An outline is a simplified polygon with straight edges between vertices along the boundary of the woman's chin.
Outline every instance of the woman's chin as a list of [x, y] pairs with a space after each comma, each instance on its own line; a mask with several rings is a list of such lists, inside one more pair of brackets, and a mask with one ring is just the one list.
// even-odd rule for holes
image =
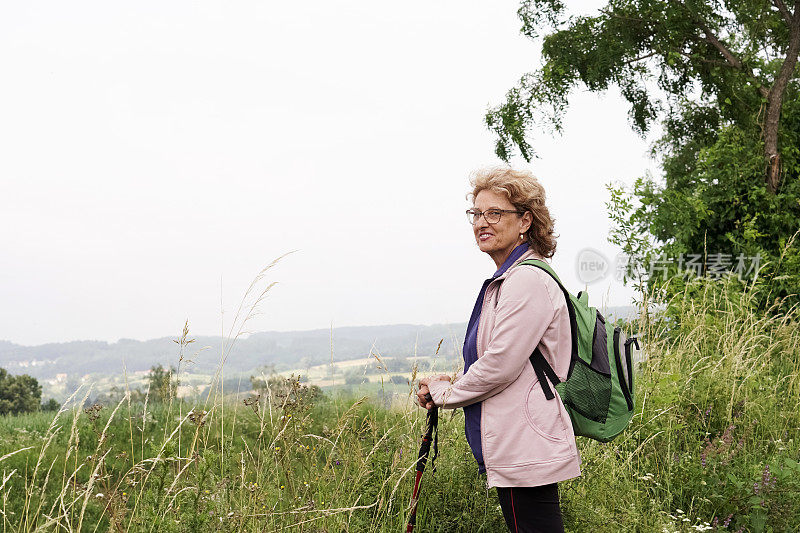
[[480, 250], [485, 253], [490, 253], [495, 250], [493, 249], [496, 247], [492, 246], [489, 242], [484, 242], [478, 241], [477, 243]]

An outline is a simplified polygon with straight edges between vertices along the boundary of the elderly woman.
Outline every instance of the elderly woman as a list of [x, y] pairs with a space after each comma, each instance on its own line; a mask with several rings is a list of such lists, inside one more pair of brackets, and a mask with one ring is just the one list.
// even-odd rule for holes
[[[463, 349], [464, 369], [452, 384], [447, 376], [435, 376], [419, 380], [418, 400], [422, 407], [464, 408], [466, 437], [481, 473], [486, 473], [488, 486], [496, 488], [506, 524], [512, 532], [563, 532], [557, 482], [580, 476], [580, 461], [569, 416], [561, 401], [547, 401], [529, 359], [537, 345], [560, 379], [566, 379], [570, 362], [571, 332], [565, 297], [557, 284], [547, 273], [536, 267], [516, 264], [527, 259], [552, 257], [556, 247], [552, 219], [546, 206], [544, 188], [530, 173], [503, 168], [479, 172], [471, 181], [473, 207], [466, 212], [479, 249], [491, 257], [498, 269], [482, 286], [469, 321]], [[433, 403], [425, 399], [429, 392]]]

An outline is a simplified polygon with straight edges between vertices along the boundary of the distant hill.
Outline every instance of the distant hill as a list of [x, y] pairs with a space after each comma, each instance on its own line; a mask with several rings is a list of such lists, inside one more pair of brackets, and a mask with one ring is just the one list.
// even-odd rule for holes
[[[309, 364], [319, 364], [330, 360], [332, 349], [335, 362], [366, 357], [372, 348], [383, 356], [413, 355], [416, 351], [420, 355], [432, 355], [440, 339], [444, 339], [440, 353], [444, 358], [460, 353], [466, 323], [424, 326], [420, 325], [398, 325], [334, 328], [332, 334], [330, 329], [284, 332], [260, 332], [238, 339], [226, 359], [225, 366], [227, 372], [246, 372], [266, 364], [275, 364], [277, 369], [297, 367], [301, 359], [306, 358]], [[0, 366], [13, 374], [26, 373], [40, 379], [48, 379], [60, 374], [79, 375], [99, 373], [120, 374], [123, 369], [123, 361], [129, 373], [146, 370], [157, 364], [178, 366], [179, 345], [167, 337], [143, 341], [122, 339], [114, 343], [99, 341], [78, 341], [30, 346], [23, 346], [0, 340]], [[198, 336], [185, 352], [185, 357], [195, 362], [186, 369], [190, 372], [210, 373], [218, 366], [221, 353], [221, 337]]]
[[[383, 356], [433, 355], [440, 340], [444, 339], [439, 354], [444, 358], [453, 358], [460, 354], [467, 323], [454, 324], [416, 325], [409, 324], [334, 328], [332, 334], [329, 329], [283, 332], [272, 331], [256, 333], [237, 340], [225, 363], [226, 372], [248, 372], [262, 365], [274, 364], [277, 370], [295, 368], [304, 357], [310, 365], [330, 361], [332, 348], [334, 362], [366, 357], [372, 348]], [[30, 346], [24, 346], [0, 340], [0, 366], [13, 374], [27, 373], [39, 379], [50, 379], [59, 374], [77, 375], [94, 374], [120, 374], [123, 369], [123, 359], [129, 373], [148, 370], [151, 366], [159, 364], [177, 366], [179, 346], [169, 337], [143, 341], [122, 339], [114, 343], [99, 341], [78, 341]], [[221, 337], [196, 337], [184, 355], [195, 362], [186, 369], [191, 373], [211, 373], [220, 361]], [[606, 315], [624, 318], [630, 318], [635, 312], [632, 307], [608, 308]]]

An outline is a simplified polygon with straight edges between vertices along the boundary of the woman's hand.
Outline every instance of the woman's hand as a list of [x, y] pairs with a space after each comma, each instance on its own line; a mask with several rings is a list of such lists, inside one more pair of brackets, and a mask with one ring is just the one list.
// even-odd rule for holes
[[432, 376], [419, 380], [419, 385], [417, 394], [419, 406], [430, 410], [434, 405], [432, 401], [429, 401], [425, 398], [429, 393], [428, 383], [435, 381], [451, 381], [451, 377], [445, 374], [441, 374], [436, 376]]

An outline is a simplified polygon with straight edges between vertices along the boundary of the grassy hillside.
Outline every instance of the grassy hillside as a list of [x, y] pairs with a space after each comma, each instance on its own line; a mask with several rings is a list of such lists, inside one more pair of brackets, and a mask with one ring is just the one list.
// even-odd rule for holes
[[[129, 405], [127, 401], [88, 410], [67, 408], [55, 417], [40, 414], [0, 419], [0, 456], [2, 512], [4, 531], [62, 530], [193, 531], [215, 529], [223, 531], [395, 532], [403, 529], [409, 502], [413, 470], [424, 413], [411, 405], [409, 386], [370, 384], [363, 398], [333, 393], [320, 397], [294, 380], [261, 398], [212, 395], [205, 406], [176, 401], [165, 405]], [[754, 312], [748, 294], [730, 286], [697, 284], [669, 305], [665, 312], [630, 327], [640, 330], [648, 357], [638, 369], [636, 413], [630, 428], [609, 445], [580, 439], [583, 476], [560, 485], [565, 520], [568, 531], [794, 531], [800, 522], [800, 333], [796, 314], [773, 316]], [[502, 531], [504, 527], [494, 491], [487, 491], [476, 469], [463, 435], [463, 413], [459, 410], [441, 417], [437, 472], [426, 471], [418, 520], [418, 531]]]

